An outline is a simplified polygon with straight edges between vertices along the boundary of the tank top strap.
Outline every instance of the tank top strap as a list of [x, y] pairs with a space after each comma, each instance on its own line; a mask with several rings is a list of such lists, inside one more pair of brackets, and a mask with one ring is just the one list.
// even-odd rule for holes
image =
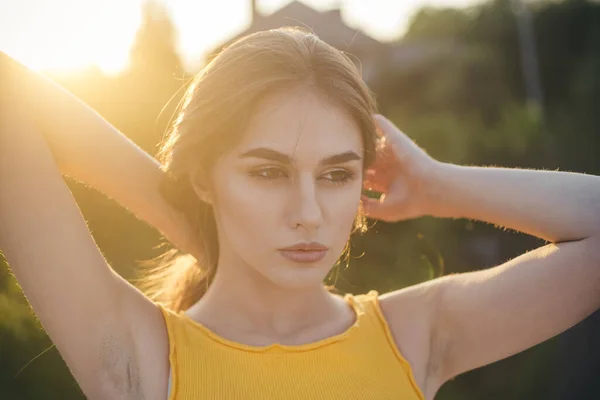
[[163, 316], [168, 337], [169, 345], [169, 367], [168, 390], [168, 400], [172, 400], [176, 398], [176, 394], [172, 387], [177, 387], [178, 381], [178, 374], [174, 373], [174, 368], [175, 370], [177, 365], [176, 338], [181, 335], [177, 334], [181, 331], [181, 316], [172, 310], [160, 303], [155, 303]]
[[372, 290], [367, 293], [355, 295], [350, 293], [345, 294], [344, 298], [348, 304], [352, 306], [356, 312], [358, 318], [365, 318], [370, 319], [382, 317], [384, 315], [379, 311], [378, 298], [379, 294], [376, 290]]
[[345, 300], [361, 313], [358, 317], [362, 319], [361, 323], [364, 335], [369, 337], [369, 347], [374, 350], [375, 347], [384, 346], [390, 351], [401, 364], [415, 392], [420, 400], [424, 400], [424, 395], [415, 380], [414, 374], [411, 365], [401, 352], [399, 347], [395, 340], [389, 324], [382, 310], [379, 300], [379, 294], [377, 290], [372, 290], [364, 294], [355, 295], [351, 294], [345, 294]]
[[344, 296], [345, 301], [355, 310], [357, 317], [357, 323], [360, 327], [360, 336], [364, 338], [368, 337], [368, 341], [389, 341], [387, 323], [379, 305], [378, 297], [379, 293], [375, 289], [363, 294], [353, 294], [349, 293]]
[[[374, 335], [381, 339], [385, 339], [393, 349], [394, 351], [399, 353], [390, 327], [381, 307], [379, 300], [379, 294], [377, 290], [372, 290], [364, 294], [355, 295], [351, 294], [345, 294], [346, 301], [356, 309], [359, 316], [364, 322], [362, 322], [363, 327], [368, 329], [370, 335]], [[400, 357], [404, 362], [404, 357], [397, 353]]]
[[376, 299], [378, 295], [378, 291], [374, 290], [370, 290], [369, 292], [362, 294], [356, 294], [348, 293], [344, 296], [346, 300], [352, 304], [366, 304], [371, 303]]

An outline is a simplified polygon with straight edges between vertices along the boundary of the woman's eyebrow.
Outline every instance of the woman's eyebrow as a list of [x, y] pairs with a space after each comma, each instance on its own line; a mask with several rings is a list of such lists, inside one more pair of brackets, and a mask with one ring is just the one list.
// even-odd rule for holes
[[348, 151], [346, 152], [330, 156], [322, 160], [319, 164], [323, 166], [327, 166], [332, 165], [345, 163], [351, 161], [357, 160], [361, 160], [363, 158], [353, 151]]
[[[291, 156], [269, 148], [262, 147], [249, 150], [242, 154], [239, 158], [260, 158], [278, 162], [282, 164], [287, 164], [291, 165], [293, 163], [293, 159]], [[355, 151], [348, 151], [346, 152], [329, 156], [320, 161], [318, 165], [326, 166], [345, 163], [351, 161], [363, 159]]]

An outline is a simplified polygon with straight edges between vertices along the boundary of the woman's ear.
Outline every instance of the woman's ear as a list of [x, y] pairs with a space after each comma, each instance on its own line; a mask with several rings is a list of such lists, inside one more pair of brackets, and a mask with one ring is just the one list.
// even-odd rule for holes
[[190, 174], [190, 183], [195, 193], [200, 200], [205, 203], [212, 205], [213, 201], [212, 195], [208, 184], [208, 180], [204, 173], [199, 169], [197, 169]]

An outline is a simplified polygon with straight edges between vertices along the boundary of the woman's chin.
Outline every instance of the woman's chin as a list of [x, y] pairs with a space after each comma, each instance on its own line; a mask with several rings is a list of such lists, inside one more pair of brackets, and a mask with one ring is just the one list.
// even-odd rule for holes
[[305, 264], [287, 263], [269, 271], [265, 271], [265, 274], [268, 279], [279, 286], [291, 289], [298, 289], [307, 288], [313, 286], [321, 285], [329, 272], [330, 267], [323, 267], [322, 262], [309, 265]]

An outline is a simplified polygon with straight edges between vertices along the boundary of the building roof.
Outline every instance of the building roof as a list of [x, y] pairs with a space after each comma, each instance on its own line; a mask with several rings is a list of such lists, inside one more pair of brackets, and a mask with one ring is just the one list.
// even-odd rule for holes
[[239, 38], [255, 32], [289, 26], [303, 27], [313, 32], [326, 42], [343, 51], [365, 53], [363, 52], [375, 53], [383, 51], [388, 46], [364, 33], [359, 29], [350, 27], [343, 21], [339, 8], [321, 12], [299, 1], [293, 1], [268, 16], [254, 11], [252, 23], [248, 28], [216, 48], [217, 51]]

